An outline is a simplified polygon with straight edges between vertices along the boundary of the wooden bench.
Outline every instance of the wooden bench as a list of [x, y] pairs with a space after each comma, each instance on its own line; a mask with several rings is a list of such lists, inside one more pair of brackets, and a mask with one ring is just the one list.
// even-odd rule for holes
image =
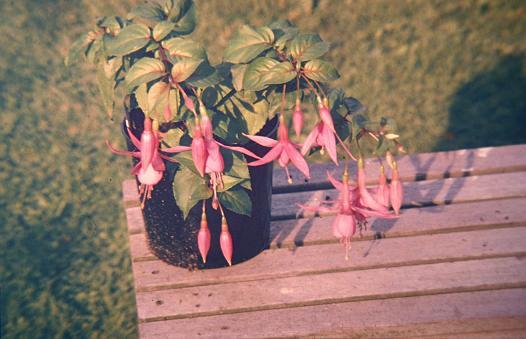
[[[475, 338], [486, 337], [526, 337], [526, 145], [510, 146], [412, 155], [399, 158], [399, 167], [405, 190], [404, 207], [400, 220], [374, 220], [362, 238], [353, 238], [350, 260], [345, 262], [343, 249], [331, 233], [332, 216], [314, 217], [307, 215], [296, 216], [296, 203], [336, 197], [336, 192], [326, 180], [327, 165], [312, 165], [313, 181], [288, 185], [283, 171], [275, 170], [270, 248], [252, 260], [229, 268], [192, 272], [163, 263], [151, 254], [145, 241], [144, 226], [134, 180], [123, 182], [123, 188], [135, 285], [140, 338], [372, 337], [416, 337], [427, 336]], [[372, 184], [378, 175], [375, 160], [368, 162], [368, 178]]]

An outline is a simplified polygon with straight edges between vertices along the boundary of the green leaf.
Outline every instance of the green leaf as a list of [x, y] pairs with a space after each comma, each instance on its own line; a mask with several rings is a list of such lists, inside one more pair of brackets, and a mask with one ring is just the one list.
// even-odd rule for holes
[[339, 78], [339, 74], [335, 68], [330, 63], [317, 59], [309, 61], [305, 64], [304, 69], [304, 75], [313, 80], [323, 82], [327, 82], [335, 80]]
[[101, 28], [105, 28], [106, 33], [110, 33], [113, 35], [117, 35], [120, 31], [123, 26], [124, 26], [122, 18], [121, 18], [117, 16], [110, 16], [108, 17], [104, 17], [98, 20], [97, 22], [97, 26]]
[[191, 76], [195, 72], [198, 67], [204, 60], [202, 59], [184, 59], [179, 61], [173, 65], [171, 73], [173, 81], [177, 82], [181, 82], [185, 80]]
[[153, 34], [152, 32], [153, 37], [156, 41], [160, 41], [166, 37], [175, 27], [175, 24], [171, 22], [167, 21], [162, 21], [158, 23], [157, 23], [153, 29]]
[[105, 44], [106, 52], [110, 55], [121, 56], [129, 54], [138, 50], [147, 45], [150, 39], [150, 29], [146, 25], [140, 24], [132, 24], [127, 26], [115, 37], [105, 35]]
[[137, 103], [145, 115], [149, 116], [148, 96], [146, 83], [144, 83], [137, 87], [135, 91], [135, 98], [137, 102]]
[[244, 155], [236, 152], [231, 152], [232, 156], [232, 161], [230, 162], [225, 160], [225, 173], [231, 176], [243, 179], [250, 179], [250, 175], [247, 163], [245, 159]]
[[246, 63], [251, 61], [261, 53], [271, 48], [274, 41], [274, 34], [270, 28], [264, 26], [262, 27], [254, 28], [244, 25], [229, 43], [224, 52], [224, 60], [233, 63]]
[[252, 206], [250, 197], [245, 189], [239, 186], [236, 186], [231, 189], [225, 192], [218, 193], [219, 199], [223, 207], [235, 213], [244, 215], [251, 216], [252, 212]]
[[181, 210], [185, 219], [190, 211], [196, 204], [202, 200], [210, 198], [213, 195], [207, 184], [207, 180], [197, 175], [187, 168], [181, 166], [180, 169], [176, 172], [173, 183], [174, 196], [178, 206]]
[[293, 39], [288, 45], [288, 49], [291, 55], [297, 60], [306, 61], [310, 60], [315, 59], [325, 54], [330, 48], [330, 44], [326, 42], [322, 42], [321, 38], [316, 34], [300, 34]]
[[218, 192], [222, 192], [230, 190], [233, 187], [239, 184], [241, 184], [245, 181], [249, 181], [251, 180], [239, 178], [226, 175], [223, 175], [222, 178], [223, 186], [222, 188], [218, 188]]
[[148, 113], [149, 117], [160, 121], [164, 118], [164, 111], [169, 104], [169, 99], [170, 85], [163, 81], [159, 81], [150, 87], [147, 98], [148, 100], [148, 107], [149, 111]]
[[232, 66], [231, 70], [232, 78], [232, 83], [234, 87], [237, 91], [242, 91], [243, 87], [244, 76], [248, 66], [247, 64], [237, 64]]
[[265, 77], [267, 73], [269, 73], [272, 68], [281, 63], [275, 59], [264, 57], [260, 57], [250, 63], [245, 73], [243, 81], [243, 89], [248, 90], [255, 91], [264, 89], [267, 86], [265, 82]]
[[194, 4], [192, 0], [181, 0], [176, 2], [176, 6], [173, 7], [168, 16], [169, 19], [176, 23], [174, 31], [180, 34], [185, 35], [189, 34], [193, 32], [196, 26], [197, 21], [196, 16], [196, 9]]
[[156, 79], [166, 74], [165, 66], [161, 61], [153, 58], [142, 58], [134, 64], [130, 69], [125, 79], [128, 90], [130, 90], [139, 85]]
[[272, 84], [284, 84], [295, 78], [297, 74], [293, 65], [288, 61], [284, 61], [272, 67], [264, 76], [263, 82], [267, 85]]
[[180, 60], [185, 58], [196, 59], [202, 59], [206, 60], [207, 56], [205, 51], [203, 47], [198, 43], [190, 39], [185, 39], [176, 37], [162, 42], [162, 47], [168, 50], [169, 56], [175, 59], [175, 61]]
[[275, 47], [280, 50], [283, 50], [288, 42], [296, 37], [298, 33], [298, 29], [294, 27], [290, 27], [292, 28], [287, 28], [279, 37], [274, 44]]
[[99, 65], [97, 68], [97, 78], [99, 90], [101, 94], [103, 103], [107, 113], [110, 118], [112, 117], [114, 108], [114, 96], [113, 81], [107, 77], [103, 65]]
[[214, 86], [218, 84], [223, 80], [219, 72], [206, 61], [201, 63], [195, 71], [185, 82], [190, 85], [199, 88], [206, 88], [204, 87]]
[[64, 61], [65, 65], [69, 67], [70, 66], [76, 63], [83, 57], [84, 57], [88, 46], [92, 41], [88, 39], [88, 34], [86, 33], [80, 37], [72, 44]]
[[129, 14], [128, 19], [140, 18], [147, 21], [151, 23], [156, 23], [165, 19], [165, 15], [163, 10], [159, 4], [155, 3], [146, 3], [135, 6]]
[[118, 57], [114, 58], [112, 58], [108, 60], [102, 62], [105, 74], [108, 79], [112, 79], [114, 78], [116, 74], [122, 66], [122, 58]]

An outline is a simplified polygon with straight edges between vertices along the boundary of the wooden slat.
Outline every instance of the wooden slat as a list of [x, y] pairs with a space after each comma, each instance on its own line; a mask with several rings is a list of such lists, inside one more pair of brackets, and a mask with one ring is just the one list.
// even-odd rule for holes
[[[363, 235], [366, 240], [376, 237], [396, 237], [449, 232], [460, 230], [479, 229], [497, 226], [522, 224], [526, 219], [526, 198], [513, 199], [493, 200], [478, 202], [418, 208], [403, 210], [399, 219], [377, 219], [371, 222], [368, 229]], [[327, 215], [327, 217], [278, 221], [271, 223], [271, 247], [279, 247], [323, 243], [334, 241], [331, 226], [335, 217]]]
[[275, 279], [251, 281], [137, 293], [138, 317], [140, 321], [150, 321], [229, 313], [234, 313], [276, 308], [292, 307], [358, 300], [388, 298], [443, 293], [521, 287], [526, 287], [526, 274], [525, 257], [502, 258], [386, 268], [356, 271], [330, 273]]
[[127, 221], [128, 229], [128, 234], [134, 234], [141, 233], [145, 231], [145, 225], [141, 207], [138, 206], [134, 207], [130, 207], [126, 208], [125, 212]]
[[[375, 220], [363, 234], [363, 239], [356, 236], [353, 240], [368, 240], [378, 237], [399, 237], [478, 229], [486, 229], [492, 227], [505, 227], [521, 225], [526, 223], [526, 199], [507, 199], [421, 208], [404, 210], [402, 216], [395, 220]], [[275, 221], [271, 223], [270, 248], [291, 247], [324, 243], [336, 243], [337, 241], [332, 234], [331, 227], [334, 217], [329, 216], [320, 218]], [[144, 234], [135, 234], [130, 236], [130, 247], [133, 261], [151, 260], [155, 259], [148, 249]]]
[[268, 250], [250, 261], [229, 268], [227, 275], [225, 270], [206, 270], [191, 272], [185, 269], [173, 266], [158, 260], [133, 263], [136, 291], [146, 291], [231, 282], [255, 280], [303, 275], [318, 273], [369, 269], [383, 267], [403, 266], [456, 261], [480, 258], [526, 255], [526, 227], [511, 228], [410, 237], [357, 242], [353, 243], [349, 261], [344, 260], [344, 249], [338, 244], [299, 247], [293, 250], [287, 249], [278, 249]]
[[[404, 183], [404, 194], [403, 205], [415, 207], [429, 205], [438, 205], [463, 202], [516, 197], [526, 197], [526, 172], [514, 172], [516, 173], [498, 174], [446, 179]], [[298, 204], [311, 205], [327, 200], [334, 200], [338, 198], [338, 192], [333, 189], [315, 191], [278, 194], [272, 196], [272, 216], [274, 220], [295, 218], [298, 213]], [[301, 215], [312, 215], [312, 212], [306, 212]]]
[[[453, 178], [442, 180], [433, 180], [417, 182], [405, 183], [404, 206], [425, 206], [434, 204], [441, 205], [452, 203], [494, 199], [500, 199], [526, 196], [526, 171], [506, 174], [477, 176], [462, 178]], [[338, 194], [336, 190], [320, 190], [320, 191], [292, 193], [272, 195], [272, 216], [274, 220], [295, 219], [299, 209], [298, 204], [315, 204], [327, 198], [332, 199], [337, 199]], [[128, 224], [129, 232], [135, 233], [145, 230], [143, 224], [132, 225]], [[312, 212], [304, 212], [302, 216], [313, 216]]]
[[[444, 178], [519, 171], [526, 171], [526, 145], [511, 145], [509, 146], [479, 148], [445, 152], [423, 153], [404, 156], [397, 158], [400, 174], [403, 181], [409, 181]], [[343, 163], [338, 167], [331, 163], [310, 165], [311, 179], [308, 183], [304, 183], [303, 176], [291, 165], [290, 170], [295, 180], [292, 185], [287, 183], [287, 178], [284, 170], [278, 167], [274, 168], [273, 185], [274, 193], [327, 188], [332, 187], [325, 177], [327, 169], [340, 177], [343, 171]], [[369, 183], [376, 183], [378, 175], [378, 160], [369, 158], [366, 162]], [[355, 166], [351, 167], [352, 176], [354, 176]]]
[[135, 179], [128, 179], [123, 181], [122, 185], [123, 195], [123, 201], [125, 208], [139, 205], [139, 195], [137, 185], [137, 183]]
[[[428, 335], [444, 337], [455, 332], [458, 339], [460, 333], [466, 333], [463, 337], [488, 338], [486, 337], [507, 338], [511, 332], [513, 338], [526, 337], [526, 289], [512, 289], [507, 290], [473, 292], [411, 297], [379, 300], [350, 302], [335, 304], [311, 306], [224, 315], [146, 323], [139, 324], [140, 337], [145, 339], [162, 338], [257, 338], [318, 336], [335, 338], [350, 337], [386, 337], [421, 338]], [[494, 336], [483, 336], [487, 333]]]

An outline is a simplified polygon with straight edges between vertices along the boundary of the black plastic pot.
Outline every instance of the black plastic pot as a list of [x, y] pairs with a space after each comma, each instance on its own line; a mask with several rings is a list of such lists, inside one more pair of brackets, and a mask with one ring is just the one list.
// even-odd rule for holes
[[[176, 173], [178, 164], [171, 164], [165, 161], [168, 168], [162, 179], [154, 188], [151, 199], [146, 201], [143, 213], [145, 219], [148, 243], [152, 253], [162, 260], [173, 265], [192, 269], [199, 268], [212, 268], [223, 267], [228, 265], [222, 254], [219, 244], [220, 224], [220, 213], [212, 208], [210, 198], [206, 203], [208, 225], [211, 233], [211, 245], [206, 264], [201, 261], [197, 245], [197, 234], [199, 230], [201, 217], [201, 204], [197, 204], [190, 212], [186, 220], [175, 202], [172, 185], [174, 176], [169, 173]], [[234, 247], [232, 262], [236, 264], [247, 260], [257, 255], [268, 246], [270, 226], [270, 214], [272, 190], [272, 163], [263, 166], [249, 167], [252, 189], [248, 191], [252, 204], [252, 217], [241, 215], [225, 210]], [[128, 117], [131, 121], [131, 130], [138, 139], [142, 133], [144, 116], [142, 111], [136, 109], [128, 113]], [[266, 124], [258, 134], [268, 136], [276, 135], [277, 119], [273, 119]], [[253, 142], [243, 145], [259, 156], [263, 156], [267, 149]], [[121, 127], [130, 151], [136, 150], [129, 137], [123, 120]], [[139, 160], [134, 159], [135, 163]]]

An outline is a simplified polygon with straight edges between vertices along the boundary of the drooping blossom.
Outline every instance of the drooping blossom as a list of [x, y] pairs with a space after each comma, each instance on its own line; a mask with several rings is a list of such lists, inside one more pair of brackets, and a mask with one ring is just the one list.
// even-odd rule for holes
[[392, 176], [391, 181], [389, 188], [389, 195], [391, 204], [396, 214], [398, 215], [402, 204], [403, 196], [403, 187], [401, 181], [400, 183], [399, 174], [396, 162], [393, 162]]
[[244, 135], [248, 138], [256, 143], [266, 147], [271, 147], [271, 149], [265, 156], [258, 160], [248, 163], [249, 166], [259, 166], [273, 161], [277, 159], [280, 166], [284, 168], [287, 174], [288, 182], [291, 184], [292, 180], [288, 170], [288, 164], [291, 162], [304, 174], [306, 178], [310, 179], [310, 173], [308, 165], [306, 161], [298, 150], [300, 146], [290, 141], [287, 128], [284, 120], [284, 116], [282, 113], [279, 120], [278, 135], [278, 141], [267, 137], [260, 136]]
[[230, 234], [227, 222], [225, 216], [223, 215], [222, 217], [222, 221], [220, 237], [220, 246], [223, 254], [230, 267], [232, 264], [233, 246], [233, 242], [231, 234]]
[[198, 246], [203, 262], [206, 263], [207, 254], [208, 254], [210, 247], [211, 238], [211, 234], [209, 229], [207, 220], [206, 216], [205, 203], [203, 200], [202, 214], [201, 219], [200, 229], [197, 236]]
[[[136, 175], [141, 184], [139, 190], [143, 198], [140, 205], [144, 207], [145, 200], [151, 197], [151, 193], [155, 185], [161, 181], [164, 172], [166, 168], [163, 159], [174, 161], [165, 155], [160, 153], [159, 144], [159, 137], [157, 124], [155, 124], [156, 128], [152, 128], [152, 121], [147, 117], [144, 118], [144, 129], [141, 135], [140, 140], [136, 138], [129, 128], [127, 128], [128, 134], [133, 144], [138, 150], [134, 152], [119, 150], [115, 149], [107, 140], [106, 143], [112, 152], [117, 154], [131, 156], [141, 159], [131, 171], [132, 175]], [[191, 149], [184, 146], [178, 146], [168, 149], [162, 149], [162, 151], [173, 153], [179, 152]]]
[[[223, 188], [222, 175], [224, 171], [224, 160], [220, 151], [220, 147], [244, 154], [256, 159], [260, 159], [260, 157], [248, 150], [242, 147], [225, 145], [214, 139], [212, 124], [209, 118], [204, 104], [200, 102], [200, 113], [201, 117], [200, 122], [200, 130], [202, 130], [206, 152], [202, 152], [199, 156], [199, 165], [204, 160], [204, 173], [209, 174], [212, 188], [214, 193], [212, 206], [217, 210], [218, 204], [217, 191], [217, 187]], [[197, 162], [194, 158], [194, 164]]]
[[319, 97], [317, 97], [318, 103], [318, 110], [320, 121], [309, 134], [304, 143], [302, 149], [302, 154], [305, 155], [312, 147], [321, 147], [321, 153], [323, 156], [325, 149], [330, 157], [337, 166], [338, 164], [336, 142], [337, 138], [344, 150], [352, 159], [356, 159], [338, 135], [334, 126], [334, 122], [328, 106], [327, 99], [323, 100]]
[[292, 118], [293, 128], [297, 136], [300, 136], [303, 125], [304, 120], [304, 116], [303, 112], [301, 108], [301, 103], [300, 98], [296, 99], [295, 109], [293, 113]]
[[383, 165], [380, 166], [379, 182], [376, 193], [375, 197], [377, 201], [387, 208], [389, 207], [389, 203], [390, 195], [389, 188], [387, 184], [387, 179], [385, 173], [385, 169]]
[[206, 160], [208, 156], [206, 145], [201, 128], [200, 123], [199, 125], [199, 120], [196, 119], [196, 125], [194, 128], [192, 143], [191, 142], [192, 157], [194, 164], [197, 170], [203, 178], [205, 172]]
[[336, 213], [332, 226], [333, 233], [346, 248], [346, 259], [348, 259], [348, 253], [350, 249], [350, 239], [355, 234], [357, 226], [361, 229], [366, 226], [368, 217], [393, 218], [397, 217], [372, 198], [371, 194], [365, 186], [361, 187], [360, 181], [365, 185], [365, 173], [362, 168], [358, 173], [358, 185], [351, 185], [349, 181], [348, 170], [344, 171], [342, 182], [338, 181], [327, 171], [328, 178], [331, 183], [338, 191], [338, 199], [334, 201], [323, 201], [317, 206], [299, 206], [306, 210], [327, 213]]
[[322, 147], [320, 152], [323, 156], [325, 149], [330, 157], [336, 165], [338, 165], [336, 144], [334, 135], [331, 130], [329, 126], [322, 121], [320, 121], [313, 129], [309, 134], [306, 139], [302, 147], [301, 152], [304, 156], [308, 153], [311, 148], [316, 147]]

